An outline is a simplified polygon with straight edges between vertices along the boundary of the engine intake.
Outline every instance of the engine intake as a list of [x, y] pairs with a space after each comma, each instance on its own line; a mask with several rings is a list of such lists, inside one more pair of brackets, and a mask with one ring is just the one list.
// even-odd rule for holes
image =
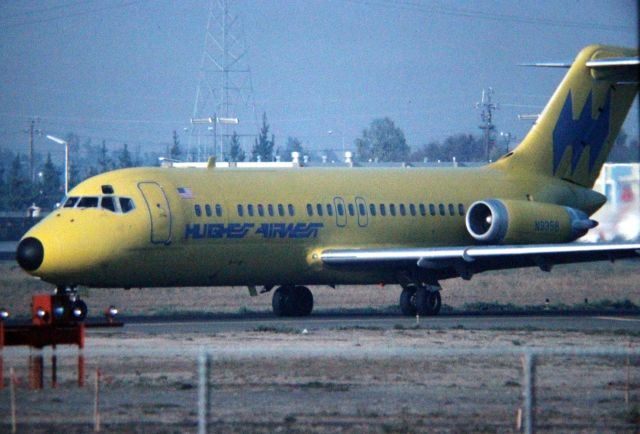
[[536, 202], [516, 200], [486, 199], [474, 203], [469, 207], [466, 217], [466, 226], [469, 233], [473, 238], [484, 243], [501, 244], [546, 243], [571, 242], [584, 235], [590, 229], [596, 226], [597, 222], [591, 219], [582, 211], [565, 206]]

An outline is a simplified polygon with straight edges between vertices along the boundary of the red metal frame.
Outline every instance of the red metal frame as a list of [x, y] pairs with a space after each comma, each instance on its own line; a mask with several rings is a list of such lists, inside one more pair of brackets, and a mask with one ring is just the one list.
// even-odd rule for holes
[[[114, 321], [112, 317], [107, 315], [108, 322], [85, 325], [85, 323], [72, 320], [67, 314], [61, 318], [56, 318], [53, 311], [56, 305], [60, 305], [62, 301], [59, 296], [47, 294], [33, 295], [31, 305], [32, 323], [23, 325], [6, 325], [0, 318], [0, 389], [4, 388], [3, 365], [3, 358], [1, 352], [5, 346], [28, 346], [34, 348], [41, 349], [47, 346], [51, 346], [55, 349], [57, 345], [77, 345], [79, 349], [83, 349], [85, 342], [85, 327], [121, 327], [123, 323]], [[44, 384], [44, 360], [42, 355], [29, 356], [29, 385], [36, 389], [42, 389]], [[83, 387], [85, 383], [85, 361], [84, 356], [81, 352], [78, 356], [78, 386]], [[57, 357], [54, 352], [52, 356], [52, 388], [57, 387]], [[38, 316], [38, 310], [44, 311], [44, 315]]]

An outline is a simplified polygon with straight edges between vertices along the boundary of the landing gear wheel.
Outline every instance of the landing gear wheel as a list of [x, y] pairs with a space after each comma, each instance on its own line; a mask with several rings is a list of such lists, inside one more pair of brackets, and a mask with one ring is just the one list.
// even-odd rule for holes
[[72, 307], [71, 312], [72, 318], [80, 322], [84, 321], [86, 317], [88, 310], [86, 303], [82, 299], [78, 299], [72, 303]]
[[425, 316], [434, 316], [438, 314], [440, 310], [441, 306], [441, 298], [440, 291], [431, 291], [426, 288], [419, 288], [416, 292], [415, 298], [415, 302], [417, 314]]
[[301, 286], [281, 286], [274, 292], [272, 300], [272, 308], [275, 315], [279, 317], [302, 316], [307, 316], [312, 312], [314, 302], [312, 293], [307, 287]]
[[399, 306], [400, 304], [401, 313], [405, 316], [416, 316], [416, 303], [415, 301], [416, 291], [415, 287], [409, 286], [411, 287], [403, 287], [400, 297]]
[[272, 301], [272, 309], [274, 314], [279, 317], [287, 316], [291, 316], [291, 300], [293, 291], [293, 287], [287, 286], [282, 286], [277, 288], [273, 294]]
[[295, 287], [294, 295], [293, 299], [294, 303], [293, 316], [306, 316], [310, 315], [313, 309], [314, 300], [313, 299], [313, 295], [310, 290], [306, 287], [302, 286]]

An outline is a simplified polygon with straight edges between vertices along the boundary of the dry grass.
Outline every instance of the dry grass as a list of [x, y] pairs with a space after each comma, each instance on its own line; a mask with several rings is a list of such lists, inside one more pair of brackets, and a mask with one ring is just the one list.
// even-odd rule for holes
[[[470, 281], [455, 279], [443, 282], [443, 303], [458, 308], [466, 304], [483, 302], [522, 305], [543, 305], [548, 298], [551, 304], [574, 305], [584, 303], [585, 297], [591, 303], [605, 299], [620, 301], [627, 299], [636, 304], [640, 304], [639, 278], [640, 261], [623, 261], [615, 263], [597, 263], [557, 267], [549, 274], [536, 269], [527, 269], [487, 273], [475, 277]], [[271, 311], [271, 294], [263, 294], [256, 297], [250, 297], [246, 288], [175, 288], [131, 290], [111, 289], [84, 289], [81, 294], [92, 312], [100, 311], [112, 304], [118, 307], [125, 315], [148, 315], [178, 312], [214, 312]], [[316, 310], [355, 309], [383, 309], [397, 304], [400, 290], [398, 286], [390, 285], [382, 288], [378, 286], [340, 286], [336, 289], [325, 287], [313, 287]], [[14, 316], [28, 316], [31, 295], [37, 293], [50, 292], [51, 286], [27, 276], [14, 262], [1, 262], [0, 267], [0, 303], [11, 311]]]

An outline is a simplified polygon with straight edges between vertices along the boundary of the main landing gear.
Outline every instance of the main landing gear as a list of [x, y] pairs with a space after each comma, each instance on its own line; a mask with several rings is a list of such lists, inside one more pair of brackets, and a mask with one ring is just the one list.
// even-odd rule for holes
[[77, 291], [75, 288], [67, 287], [66, 288], [58, 287], [54, 290], [54, 299], [53, 313], [58, 322], [82, 322], [86, 318], [88, 310], [86, 303], [78, 297]]
[[436, 285], [427, 285], [411, 283], [402, 285], [403, 289], [400, 296], [400, 308], [403, 315], [408, 316], [422, 315], [423, 316], [434, 316], [438, 314], [441, 308], [441, 303], [440, 286]]
[[274, 314], [280, 317], [307, 316], [313, 311], [313, 296], [311, 292], [307, 287], [301, 286], [296, 286], [286, 285], [278, 287], [275, 291], [272, 300], [272, 306]]

